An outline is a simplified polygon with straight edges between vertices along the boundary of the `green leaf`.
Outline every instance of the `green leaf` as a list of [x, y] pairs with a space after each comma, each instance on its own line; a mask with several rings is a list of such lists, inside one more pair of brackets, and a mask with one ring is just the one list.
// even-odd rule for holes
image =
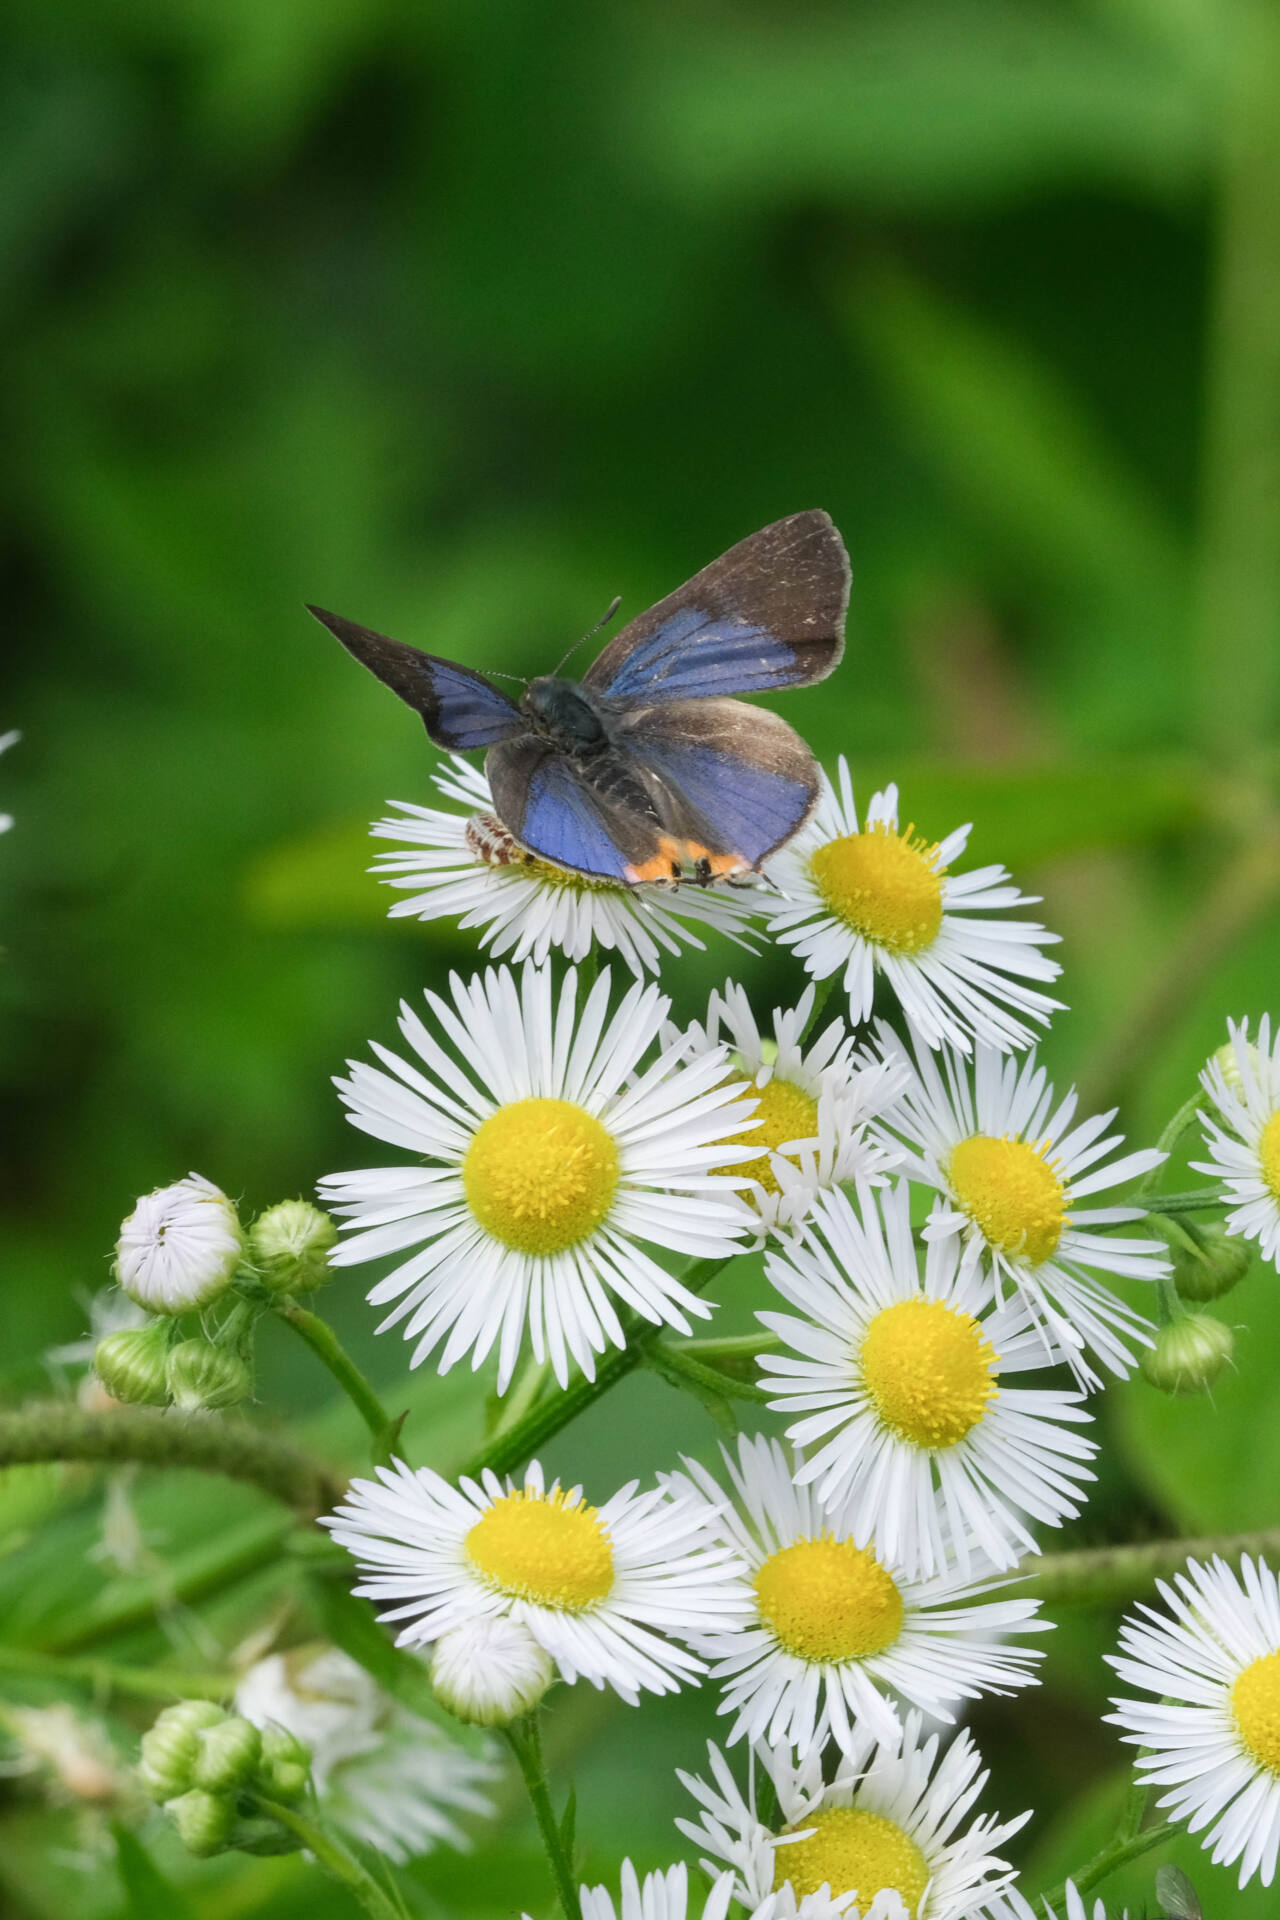
[[193, 1909], [183, 1893], [161, 1873], [136, 1835], [121, 1822], [113, 1822], [111, 1830], [116, 1844], [116, 1865], [127, 1902], [124, 1913], [131, 1920], [193, 1920]]
[[560, 1835], [562, 1848], [568, 1860], [573, 1863], [576, 1832], [576, 1820], [577, 1812], [576, 1789], [571, 1786], [560, 1825]]

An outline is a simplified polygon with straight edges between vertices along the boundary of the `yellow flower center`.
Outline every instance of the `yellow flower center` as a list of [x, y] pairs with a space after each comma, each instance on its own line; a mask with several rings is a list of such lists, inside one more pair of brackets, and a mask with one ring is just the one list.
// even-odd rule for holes
[[1259, 1159], [1262, 1176], [1274, 1198], [1280, 1199], [1280, 1111], [1276, 1111], [1266, 1125], [1259, 1139]]
[[726, 1138], [717, 1144], [746, 1146], [759, 1149], [757, 1157], [715, 1171], [755, 1179], [768, 1193], [778, 1193], [779, 1185], [770, 1162], [770, 1153], [788, 1142], [815, 1138], [818, 1130], [818, 1103], [806, 1092], [792, 1083], [775, 1077], [760, 1089], [754, 1089], [758, 1102], [754, 1124], [741, 1134]]
[[465, 1551], [473, 1566], [487, 1582], [505, 1594], [578, 1614], [611, 1593], [614, 1575], [612, 1546], [595, 1508], [579, 1502], [572, 1504], [560, 1488], [546, 1495], [527, 1488], [499, 1498], [466, 1535]]
[[874, 944], [898, 954], [913, 954], [931, 945], [940, 930], [943, 915], [942, 881], [946, 868], [934, 868], [938, 848], [918, 838], [912, 825], [901, 835], [879, 822], [862, 833], [843, 836], [817, 847], [809, 862], [815, 884], [834, 915]]
[[895, 1582], [871, 1553], [828, 1534], [800, 1540], [770, 1556], [757, 1571], [754, 1582], [759, 1614], [786, 1650], [809, 1661], [840, 1661], [878, 1654], [895, 1641], [902, 1627], [903, 1603]]
[[919, 1846], [898, 1824], [882, 1815], [856, 1808], [826, 1808], [807, 1815], [786, 1831], [815, 1829], [808, 1838], [776, 1848], [774, 1890], [779, 1892], [788, 1880], [798, 1898], [816, 1892], [826, 1883], [834, 1896], [852, 1892], [859, 1907], [868, 1907], [880, 1891], [896, 1890], [910, 1913], [914, 1914], [930, 1878], [929, 1866]]
[[1035, 1266], [1048, 1259], [1057, 1249], [1065, 1223], [1064, 1186], [1039, 1148], [1019, 1139], [975, 1134], [957, 1143], [950, 1156], [946, 1172], [958, 1203], [981, 1230], [989, 1245], [1009, 1255], [1022, 1255]]
[[529, 1255], [555, 1254], [584, 1240], [601, 1224], [610, 1209], [619, 1180], [619, 1155], [611, 1135], [599, 1121], [572, 1102], [554, 1098], [536, 1097], [506, 1104], [478, 1127], [461, 1167], [464, 1189], [472, 1214], [484, 1229], [505, 1245]]
[[883, 1423], [900, 1437], [925, 1450], [942, 1450], [957, 1444], [980, 1421], [997, 1392], [993, 1377], [999, 1358], [974, 1317], [942, 1302], [918, 1297], [902, 1301], [880, 1311], [870, 1323], [862, 1340], [861, 1363], [865, 1384]]
[[1262, 1767], [1280, 1776], [1280, 1650], [1256, 1659], [1240, 1673], [1231, 1690], [1231, 1708], [1241, 1740], [1251, 1757]]

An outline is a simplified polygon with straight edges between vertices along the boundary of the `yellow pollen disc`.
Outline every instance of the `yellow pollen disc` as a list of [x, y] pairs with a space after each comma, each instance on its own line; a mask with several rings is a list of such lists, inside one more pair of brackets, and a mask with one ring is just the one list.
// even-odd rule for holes
[[895, 1641], [902, 1627], [903, 1604], [896, 1584], [870, 1552], [859, 1549], [852, 1542], [827, 1535], [800, 1540], [768, 1557], [753, 1579], [760, 1617], [789, 1652], [809, 1661], [841, 1661], [878, 1654]]
[[768, 1155], [788, 1142], [815, 1138], [818, 1130], [818, 1103], [797, 1085], [774, 1077], [761, 1089], [752, 1089], [757, 1098], [756, 1120], [751, 1128], [718, 1144], [743, 1146], [760, 1149], [757, 1158], [716, 1169], [715, 1171], [755, 1179], [769, 1193], [778, 1193], [779, 1187]]
[[865, 1385], [884, 1424], [902, 1438], [925, 1450], [943, 1450], [961, 1441], [981, 1419], [998, 1392], [992, 1378], [999, 1358], [973, 1316], [939, 1301], [919, 1297], [899, 1302], [879, 1312], [870, 1323], [862, 1341], [861, 1362]]
[[614, 1578], [612, 1547], [595, 1508], [582, 1503], [570, 1505], [561, 1489], [546, 1496], [525, 1488], [500, 1498], [466, 1535], [465, 1551], [473, 1566], [487, 1582], [505, 1594], [574, 1613], [582, 1612], [611, 1592]]
[[1255, 1660], [1242, 1671], [1232, 1687], [1230, 1698], [1232, 1711], [1241, 1740], [1251, 1757], [1262, 1767], [1280, 1776], [1280, 1649]]
[[606, 1219], [619, 1180], [619, 1158], [613, 1138], [599, 1121], [576, 1105], [562, 1099], [535, 1097], [503, 1105], [479, 1126], [461, 1166], [467, 1203], [478, 1223], [503, 1244], [529, 1255], [555, 1254], [587, 1238]]
[[976, 1134], [959, 1142], [950, 1155], [946, 1172], [958, 1203], [981, 1230], [989, 1245], [1009, 1255], [1021, 1255], [1037, 1266], [1057, 1250], [1065, 1223], [1064, 1186], [1038, 1147], [1022, 1140]]
[[946, 868], [934, 868], [938, 848], [918, 838], [910, 825], [902, 835], [877, 822], [863, 833], [844, 836], [819, 846], [810, 858], [811, 876], [833, 914], [871, 942], [898, 954], [913, 954], [931, 945], [940, 930], [943, 915], [942, 883]]
[[1259, 1141], [1259, 1160], [1262, 1176], [1273, 1196], [1280, 1201], [1280, 1110], [1273, 1115], [1264, 1128]]
[[775, 1892], [789, 1881], [796, 1895], [802, 1898], [829, 1884], [833, 1895], [852, 1893], [859, 1907], [868, 1907], [881, 1890], [896, 1890], [909, 1912], [914, 1914], [931, 1875], [920, 1846], [899, 1826], [885, 1816], [857, 1808], [828, 1808], [806, 1815], [787, 1831], [815, 1830], [810, 1837], [775, 1849]]

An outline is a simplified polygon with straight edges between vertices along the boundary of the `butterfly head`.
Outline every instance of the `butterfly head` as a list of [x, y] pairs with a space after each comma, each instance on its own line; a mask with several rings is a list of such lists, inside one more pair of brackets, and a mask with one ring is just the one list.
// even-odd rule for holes
[[607, 744], [606, 729], [590, 697], [578, 683], [555, 676], [543, 676], [531, 680], [519, 705], [537, 733], [556, 749], [573, 757], [598, 751]]

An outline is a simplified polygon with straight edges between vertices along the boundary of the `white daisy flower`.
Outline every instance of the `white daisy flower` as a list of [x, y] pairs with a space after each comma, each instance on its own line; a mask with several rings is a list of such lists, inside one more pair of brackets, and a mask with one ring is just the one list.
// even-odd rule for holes
[[455, 915], [463, 929], [479, 928], [481, 945], [518, 963], [529, 957], [542, 964], [554, 948], [574, 962], [583, 960], [594, 946], [616, 952], [636, 976], [660, 971], [663, 955], [705, 945], [693, 929], [715, 930], [750, 948], [746, 932], [758, 911], [757, 891], [646, 884], [631, 888], [564, 869], [527, 852], [498, 820], [486, 775], [461, 757], [452, 754], [433, 782], [455, 806], [450, 811], [393, 801], [397, 814], [373, 825], [373, 835], [405, 844], [378, 855], [372, 870], [386, 884], [411, 894], [390, 908], [390, 917], [414, 917], [424, 922]]
[[1204, 1843], [1216, 1865], [1239, 1862], [1239, 1887], [1257, 1875], [1267, 1887], [1274, 1879], [1280, 1843], [1280, 1582], [1270, 1566], [1244, 1556], [1238, 1574], [1220, 1557], [1207, 1566], [1192, 1559], [1171, 1583], [1156, 1582], [1171, 1618], [1144, 1604], [1125, 1618], [1120, 1635], [1121, 1656], [1107, 1658], [1124, 1682], [1154, 1696], [1151, 1700], [1112, 1699], [1117, 1712], [1105, 1717], [1124, 1729], [1125, 1740], [1142, 1749], [1134, 1764], [1147, 1784], [1170, 1787], [1157, 1803], [1195, 1834], [1208, 1827]]
[[123, 1292], [136, 1303], [156, 1314], [178, 1315], [209, 1304], [228, 1287], [243, 1257], [243, 1237], [235, 1207], [215, 1185], [193, 1172], [184, 1179], [140, 1198], [132, 1214], [124, 1221], [115, 1252], [114, 1275]]
[[922, 1741], [920, 1715], [910, 1713], [900, 1743], [865, 1748], [858, 1769], [846, 1766], [832, 1783], [824, 1785], [818, 1749], [794, 1759], [789, 1748], [759, 1748], [754, 1760], [768, 1771], [781, 1819], [773, 1829], [757, 1815], [753, 1769], [746, 1793], [739, 1788], [721, 1752], [709, 1744], [710, 1782], [681, 1772], [678, 1776], [702, 1810], [697, 1822], [677, 1820], [680, 1831], [708, 1852], [700, 1864], [713, 1875], [726, 1865], [734, 1871], [736, 1898], [753, 1908], [773, 1891], [789, 1889], [803, 1914], [806, 1900], [820, 1900], [827, 1913], [844, 1913], [846, 1920], [986, 1920], [1014, 1873], [997, 1852], [1031, 1815], [1001, 1822], [986, 1814], [961, 1827], [989, 1778], [966, 1730], [940, 1754], [937, 1734]]
[[797, 1448], [815, 1449], [797, 1470], [828, 1511], [847, 1502], [855, 1543], [911, 1573], [939, 1574], [952, 1556], [968, 1577], [976, 1549], [999, 1569], [1038, 1549], [1030, 1523], [1056, 1526], [1078, 1511], [1094, 1445], [1073, 1429], [1089, 1419], [1078, 1392], [1009, 1387], [1006, 1376], [1044, 1365], [1042, 1342], [1020, 1300], [996, 1304], [987, 1275], [963, 1264], [955, 1238], [930, 1242], [921, 1280], [910, 1224], [908, 1187], [904, 1181], [880, 1194], [860, 1188], [858, 1213], [841, 1192], [821, 1197], [803, 1241], [765, 1258], [770, 1282], [803, 1317], [767, 1312], [757, 1316], [793, 1352], [761, 1356], [762, 1382]]
[[[616, 1904], [610, 1891], [602, 1885], [594, 1887], [580, 1886], [579, 1893], [582, 1920], [688, 1920], [688, 1871], [682, 1863], [664, 1871], [647, 1874], [642, 1884], [630, 1859], [624, 1859], [621, 1870], [621, 1900]], [[725, 1920], [733, 1892], [733, 1874], [726, 1872], [718, 1876], [703, 1906], [701, 1920]], [[757, 1919], [766, 1920], [774, 1904], [771, 1900]]]
[[822, 980], [842, 971], [853, 1023], [858, 1025], [871, 1014], [875, 972], [881, 971], [914, 1025], [931, 1046], [947, 1041], [966, 1051], [974, 1038], [1008, 1051], [1027, 1045], [1033, 1036], [1027, 1019], [1043, 1024], [1060, 1004], [1025, 982], [1054, 980], [1062, 969], [1038, 949], [1059, 938], [1032, 921], [971, 918], [1030, 904], [998, 865], [955, 876], [948, 870], [965, 848], [969, 827], [958, 829], [936, 844], [926, 843], [911, 826], [899, 832], [897, 786], [875, 794], [860, 827], [847, 762], [840, 758], [838, 792], [825, 777], [817, 810], [810, 821], [769, 864], [767, 874], [783, 897], [764, 908], [771, 934], [797, 952], [812, 976]]
[[379, 1618], [402, 1623], [398, 1644], [419, 1645], [436, 1641], [456, 1625], [477, 1617], [508, 1617], [525, 1626], [571, 1684], [581, 1677], [634, 1703], [641, 1690], [664, 1694], [705, 1672], [701, 1662], [674, 1641], [733, 1626], [748, 1610], [740, 1579], [741, 1563], [709, 1534], [702, 1502], [674, 1499], [659, 1488], [640, 1494], [632, 1481], [598, 1509], [583, 1501], [581, 1489], [546, 1488], [539, 1464], [531, 1463], [519, 1488], [486, 1471], [481, 1485], [464, 1478], [459, 1489], [427, 1468], [415, 1473], [398, 1461], [375, 1481], [352, 1481], [347, 1500], [326, 1523], [367, 1574], [356, 1591], [381, 1606], [395, 1602]]
[[245, 1673], [236, 1690], [236, 1711], [260, 1728], [276, 1725], [302, 1742], [311, 1752], [311, 1774], [322, 1810], [345, 1832], [400, 1865], [440, 1844], [466, 1850], [471, 1844], [453, 1816], [463, 1813], [492, 1817], [496, 1809], [487, 1789], [500, 1772], [491, 1748], [477, 1756], [431, 1721], [407, 1710], [383, 1691], [363, 1668], [334, 1646], [314, 1645], [260, 1659]]
[[1280, 1269], [1280, 1030], [1272, 1037], [1270, 1017], [1263, 1015], [1255, 1044], [1249, 1041], [1249, 1021], [1229, 1022], [1230, 1043], [1207, 1064], [1199, 1079], [1217, 1112], [1199, 1114], [1206, 1130], [1205, 1145], [1209, 1160], [1191, 1163], [1195, 1169], [1223, 1181], [1225, 1199], [1236, 1204], [1224, 1223], [1229, 1232], [1256, 1241], [1264, 1258]]
[[898, 1697], [948, 1723], [954, 1703], [1030, 1684], [1038, 1651], [1003, 1645], [1005, 1634], [1048, 1629], [1034, 1600], [988, 1597], [1005, 1582], [966, 1582], [949, 1573], [924, 1581], [855, 1542], [857, 1515], [840, 1507], [824, 1512], [811, 1486], [796, 1482], [792, 1462], [777, 1441], [740, 1436], [736, 1457], [721, 1449], [734, 1496], [731, 1503], [708, 1471], [687, 1459], [684, 1472], [662, 1477], [673, 1492], [704, 1496], [710, 1504], [708, 1527], [745, 1561], [753, 1614], [745, 1631], [696, 1637], [692, 1644], [725, 1689], [720, 1711], [737, 1715], [728, 1741], [787, 1743], [803, 1753], [833, 1739], [855, 1765], [868, 1737], [890, 1744], [902, 1737]]
[[[802, 1041], [814, 1008], [815, 990], [810, 985], [792, 1010], [774, 1009], [772, 1040], [762, 1035], [744, 988], [728, 980], [723, 990], [711, 993], [706, 1023], [692, 1023], [685, 1032], [694, 1059], [730, 1048], [730, 1073], [743, 1076], [756, 1102], [754, 1124], [735, 1138], [734, 1145], [753, 1149], [753, 1157], [724, 1170], [751, 1181], [747, 1196], [759, 1216], [761, 1239], [771, 1229], [795, 1227], [805, 1218], [815, 1193], [858, 1178], [876, 1183], [900, 1157], [896, 1149], [868, 1136], [868, 1124], [890, 1104], [905, 1076], [898, 1067], [878, 1061], [857, 1065], [852, 1058], [852, 1040], [840, 1018], [830, 1022], [806, 1049]], [[668, 1043], [680, 1036], [669, 1026], [663, 1034]]]
[[367, 1296], [374, 1303], [398, 1302], [378, 1330], [403, 1322], [415, 1366], [438, 1348], [441, 1373], [469, 1353], [474, 1368], [498, 1345], [498, 1390], [506, 1391], [527, 1327], [536, 1359], [549, 1357], [560, 1385], [568, 1383], [570, 1357], [592, 1379], [595, 1354], [626, 1340], [612, 1295], [650, 1322], [690, 1331], [686, 1314], [708, 1316], [711, 1308], [643, 1250], [642, 1241], [676, 1254], [720, 1260], [730, 1255], [754, 1221], [732, 1174], [712, 1170], [745, 1154], [724, 1142], [749, 1121], [749, 1109], [727, 1076], [724, 1051], [684, 1065], [681, 1044], [664, 1047], [645, 1065], [670, 1003], [654, 986], [632, 986], [610, 1020], [607, 969], [578, 1009], [576, 972], [570, 969], [554, 1002], [550, 969], [525, 966], [519, 987], [506, 968], [450, 983], [452, 1004], [429, 990], [430, 1027], [403, 1003], [399, 1028], [417, 1063], [375, 1046], [385, 1071], [355, 1063], [338, 1085], [353, 1125], [428, 1162], [334, 1175], [320, 1184], [325, 1203], [343, 1219], [351, 1238], [329, 1255], [333, 1267], [408, 1254]]
[[970, 1059], [949, 1046], [935, 1055], [922, 1044], [912, 1053], [885, 1023], [877, 1024], [878, 1055], [903, 1073], [902, 1092], [882, 1126], [903, 1155], [908, 1176], [934, 1188], [939, 1195], [923, 1233], [926, 1240], [957, 1236], [963, 1248], [962, 1267], [985, 1262], [1002, 1298], [1007, 1285], [1018, 1289], [1043, 1337], [1046, 1361], [1066, 1360], [1086, 1390], [1102, 1384], [1084, 1356], [1089, 1351], [1121, 1377], [1133, 1364], [1128, 1339], [1151, 1345], [1149, 1324], [1089, 1274], [1103, 1272], [1150, 1281], [1167, 1277], [1171, 1266], [1165, 1241], [1117, 1236], [1099, 1229], [1144, 1218], [1144, 1208], [1120, 1205], [1080, 1208], [1079, 1202], [1125, 1184], [1159, 1166], [1166, 1156], [1156, 1149], [1139, 1150], [1102, 1165], [1123, 1139], [1106, 1133], [1115, 1111], [1076, 1122], [1077, 1097], [1073, 1089], [1059, 1101], [1033, 1053], [1019, 1061], [979, 1044]]

